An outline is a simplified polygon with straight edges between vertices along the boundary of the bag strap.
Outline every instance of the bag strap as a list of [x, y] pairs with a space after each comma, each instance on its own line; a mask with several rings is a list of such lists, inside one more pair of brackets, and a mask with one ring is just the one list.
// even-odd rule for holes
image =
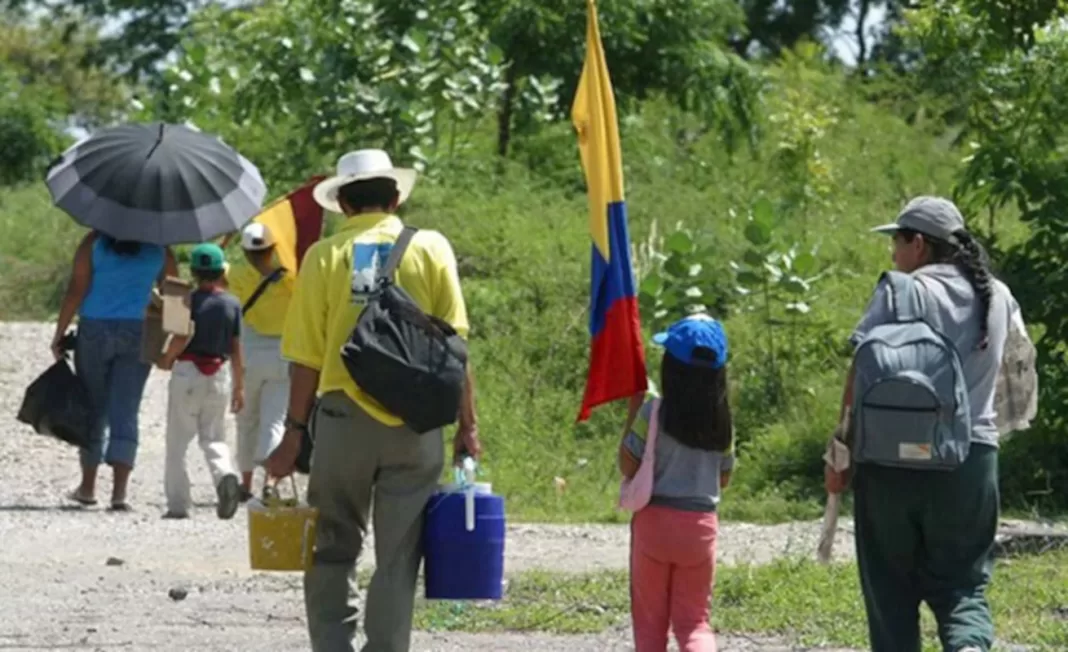
[[256, 289], [246, 302], [242, 308], [242, 315], [247, 314], [267, 289], [270, 284], [280, 280], [286, 271], [285, 267], [279, 267], [273, 271], [262, 280]]
[[895, 271], [888, 271], [883, 273], [882, 278], [887, 281], [890, 292], [890, 299], [897, 321], [902, 322], [916, 321], [924, 318], [924, 307], [923, 302], [916, 287], [916, 282], [911, 275]]
[[660, 397], [653, 399], [649, 420], [648, 434], [643, 453], [643, 460], [645, 457], [644, 452], [648, 451], [652, 448], [655, 452], [655, 446], [660, 427], [659, 411], [662, 399]]
[[644, 395], [642, 396], [643, 400], [639, 400], [636, 407], [632, 408], [628, 405], [628, 413], [623, 432], [624, 438], [632, 429], [635, 421], [640, 413], [644, 403]]
[[384, 266], [379, 269], [377, 276], [377, 281], [380, 287], [385, 283], [392, 282], [394, 275], [413, 237], [418, 230], [416, 227], [405, 226], [392, 247], [390, 254]]

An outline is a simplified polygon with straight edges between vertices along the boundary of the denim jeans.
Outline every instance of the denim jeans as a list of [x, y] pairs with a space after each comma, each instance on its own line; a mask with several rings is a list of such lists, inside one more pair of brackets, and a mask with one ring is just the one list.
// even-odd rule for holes
[[109, 465], [120, 464], [133, 467], [138, 447], [139, 411], [144, 389], [152, 366], [140, 361], [140, 344], [143, 322], [139, 320], [117, 320], [83, 319], [79, 321], [75, 357], [76, 372], [86, 385], [96, 410], [96, 422], [91, 432], [91, 442], [89, 447], [81, 451], [82, 466], [96, 466], [105, 460]]

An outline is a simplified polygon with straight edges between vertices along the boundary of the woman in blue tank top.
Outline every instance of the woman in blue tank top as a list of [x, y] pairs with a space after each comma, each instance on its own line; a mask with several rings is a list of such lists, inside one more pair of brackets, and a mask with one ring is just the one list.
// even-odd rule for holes
[[152, 366], [140, 360], [140, 345], [145, 312], [150, 300], [153, 286], [166, 275], [177, 276], [177, 265], [170, 248], [134, 242], [118, 241], [94, 231], [84, 238], [75, 253], [72, 276], [62, 303], [52, 344], [53, 355], [58, 359], [63, 356], [60, 342], [77, 314], [78, 330], [75, 358], [76, 372], [86, 385], [98, 414], [89, 447], [81, 450], [82, 477], [80, 486], [67, 497], [84, 506], [94, 505], [98, 467], [103, 461], [112, 467], [114, 476], [111, 503], [112, 510], [123, 511], [128, 509], [126, 498], [128, 479], [135, 462], [138, 443], [138, 416], [144, 388]]

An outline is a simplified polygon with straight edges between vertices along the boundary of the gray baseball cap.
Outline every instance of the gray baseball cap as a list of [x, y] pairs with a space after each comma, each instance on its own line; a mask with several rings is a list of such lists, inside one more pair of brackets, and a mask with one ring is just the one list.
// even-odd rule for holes
[[903, 229], [912, 230], [942, 240], [948, 241], [952, 233], [966, 228], [962, 214], [953, 202], [942, 197], [920, 196], [911, 200], [899, 214], [895, 222], [873, 228], [872, 232], [891, 234]]

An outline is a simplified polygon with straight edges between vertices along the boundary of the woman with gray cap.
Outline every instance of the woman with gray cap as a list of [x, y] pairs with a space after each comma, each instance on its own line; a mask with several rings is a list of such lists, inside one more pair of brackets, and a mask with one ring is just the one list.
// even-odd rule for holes
[[895, 223], [872, 229], [892, 236], [895, 272], [885, 273], [850, 340], [856, 350], [844, 391], [842, 413], [849, 411], [852, 424], [848, 431], [854, 468], [840, 473], [828, 466], [824, 475], [829, 493], [841, 493], [854, 476], [857, 557], [873, 652], [920, 652], [919, 603], [926, 602], [936, 617], [943, 649], [953, 652], [986, 652], [994, 642], [993, 621], [984, 592], [992, 574], [992, 551], [999, 518], [998, 439], [994, 405], [995, 385], [1004, 349], [1013, 298], [993, 278], [981, 248], [966, 228], [959, 209], [948, 199], [918, 196], [905, 207]]

